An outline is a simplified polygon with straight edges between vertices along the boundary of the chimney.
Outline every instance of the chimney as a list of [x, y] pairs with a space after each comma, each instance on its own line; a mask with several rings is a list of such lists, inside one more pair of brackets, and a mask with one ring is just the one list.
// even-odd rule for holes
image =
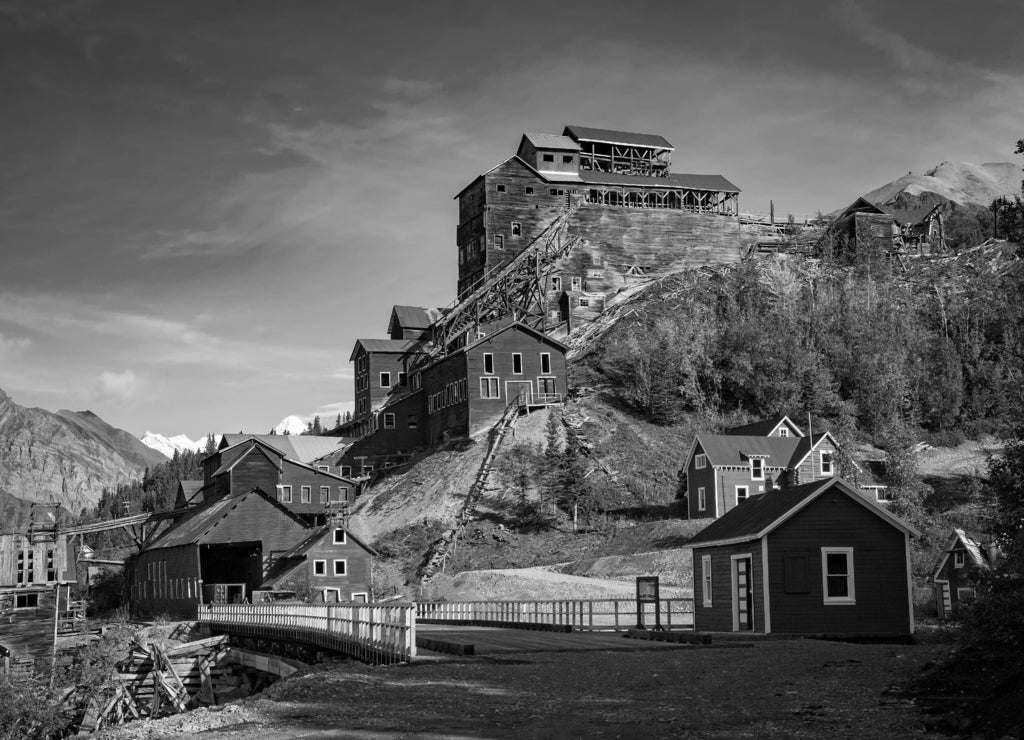
[[995, 566], [999, 551], [997, 543], [991, 539], [990, 540], [986, 547], [987, 559], [990, 566]]

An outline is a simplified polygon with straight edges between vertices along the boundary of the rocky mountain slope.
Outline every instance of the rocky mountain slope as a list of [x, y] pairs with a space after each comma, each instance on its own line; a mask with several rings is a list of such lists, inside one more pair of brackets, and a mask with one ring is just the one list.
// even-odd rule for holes
[[923, 174], [909, 173], [864, 195], [868, 201], [880, 204], [895, 204], [901, 199], [911, 198], [935, 202], [951, 202], [961, 206], [978, 206], [987, 207], [995, 198], [1019, 195], [1021, 191], [1021, 168], [1016, 163], [991, 163], [977, 164], [965, 162], [944, 162]]
[[188, 436], [181, 434], [170, 437], [157, 433], [147, 431], [140, 437], [140, 441], [148, 447], [159, 452], [168, 458], [172, 458], [175, 452], [200, 451], [205, 449], [208, 437], [204, 437], [197, 441], [191, 440]]
[[64, 410], [54, 413], [42, 409], [21, 407], [0, 390], [0, 494], [0, 506], [4, 515], [0, 528], [6, 530], [19, 526], [31, 502], [55, 502], [76, 514], [97, 503], [103, 489], [139, 476], [146, 467], [167, 461], [164, 456], [148, 447], [128, 432], [115, 428], [90, 411], [76, 412]]

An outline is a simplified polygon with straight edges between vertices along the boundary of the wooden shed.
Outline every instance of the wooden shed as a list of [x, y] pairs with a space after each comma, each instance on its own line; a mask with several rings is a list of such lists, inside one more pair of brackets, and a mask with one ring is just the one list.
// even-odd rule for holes
[[953, 532], [936, 563], [932, 578], [937, 611], [939, 618], [949, 618], [962, 605], [973, 600], [978, 579], [984, 574], [990, 571], [998, 559], [999, 551], [992, 537], [984, 537], [955, 527]]
[[693, 556], [695, 630], [706, 631], [858, 637], [898, 637], [913, 634], [914, 626], [909, 538], [918, 532], [841, 479], [835, 478], [751, 497], [715, 521], [692, 540]]

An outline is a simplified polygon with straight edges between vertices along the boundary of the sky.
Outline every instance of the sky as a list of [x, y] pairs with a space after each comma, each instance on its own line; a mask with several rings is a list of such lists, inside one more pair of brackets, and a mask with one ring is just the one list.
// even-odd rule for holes
[[674, 145], [673, 172], [721, 174], [741, 188], [741, 211], [805, 214], [833, 210], [909, 171], [922, 172], [945, 161], [1007, 162], [1024, 131], [1024, 6], [1016, 0], [694, 2], [405, 2], [342, 0], [0, 0], [0, 387], [20, 405], [88, 410], [133, 433], [266, 432], [287, 415], [333, 417], [352, 406], [351, 348], [358, 337], [384, 337], [392, 304], [446, 306], [454, 299], [457, 267], [455, 194], [482, 172], [513, 154], [523, 131], [558, 133], [568, 124], [661, 134]]

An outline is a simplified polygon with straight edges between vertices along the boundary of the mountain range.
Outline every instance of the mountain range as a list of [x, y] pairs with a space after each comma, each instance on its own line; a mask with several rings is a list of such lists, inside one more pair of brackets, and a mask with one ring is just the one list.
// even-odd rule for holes
[[[209, 436], [205, 436], [196, 441], [183, 434], [167, 437], [161, 434], [148, 431], [140, 437], [140, 441], [148, 447], [159, 452], [168, 458], [172, 458], [176, 452], [194, 451], [201, 452], [206, 448]], [[213, 435], [216, 441], [218, 437]]]
[[922, 174], [909, 173], [867, 193], [863, 197], [870, 202], [880, 205], [888, 205], [907, 210], [943, 203], [949, 203], [963, 207], [988, 207], [996, 198], [1021, 196], [1021, 167], [1014, 163], [988, 163], [980, 164], [946, 161]]
[[76, 514], [95, 505], [99, 500], [102, 490], [141, 476], [146, 467], [166, 462], [165, 456], [148, 447], [130, 433], [112, 426], [90, 411], [61, 410], [55, 413], [42, 409], [19, 406], [0, 389], [0, 528], [3, 532], [20, 527], [27, 521], [29, 508], [32, 502], [55, 503]]

